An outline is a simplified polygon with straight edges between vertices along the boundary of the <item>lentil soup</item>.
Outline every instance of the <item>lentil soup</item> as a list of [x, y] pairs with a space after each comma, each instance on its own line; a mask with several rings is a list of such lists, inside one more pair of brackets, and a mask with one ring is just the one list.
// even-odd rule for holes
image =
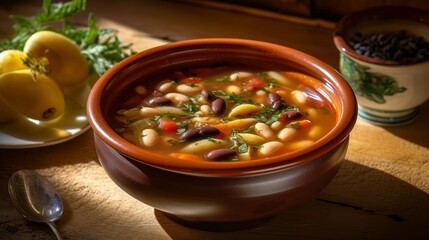
[[147, 84], [134, 86], [117, 108], [115, 118], [112, 125], [123, 138], [143, 148], [180, 159], [208, 161], [245, 161], [269, 157], [305, 148], [321, 138], [333, 128], [336, 122], [336, 112], [322, 87], [317, 85], [316, 80], [311, 77], [295, 71], [256, 70], [227, 65], [211, 67], [198, 67], [169, 72], [150, 81], [156, 83], [151, 86]]

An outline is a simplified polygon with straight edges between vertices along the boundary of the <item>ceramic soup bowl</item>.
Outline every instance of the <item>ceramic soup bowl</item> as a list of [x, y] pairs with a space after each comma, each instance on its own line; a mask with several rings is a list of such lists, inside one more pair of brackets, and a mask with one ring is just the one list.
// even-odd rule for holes
[[[141, 52], [124, 60], [105, 73], [97, 82], [90, 93], [87, 105], [89, 121], [94, 132], [96, 150], [101, 164], [111, 179], [125, 191], [135, 198], [165, 214], [177, 222], [197, 228], [212, 230], [233, 230], [253, 226], [262, 222], [290, 207], [312, 198], [330, 182], [340, 168], [347, 150], [349, 134], [353, 127], [357, 116], [357, 104], [352, 90], [342, 76], [329, 66], [321, 61], [303, 53], [286, 47], [264, 42], [239, 39], [197, 39], [177, 42], [168, 44]], [[262, 66], [267, 69], [286, 70], [295, 70], [306, 75], [310, 88], [314, 87], [324, 94], [335, 113], [333, 128], [320, 139], [301, 149], [256, 160], [242, 161], [191, 161], [177, 159], [165, 154], [157, 153], [155, 149], [145, 149], [121, 137], [111, 124], [118, 99], [138, 82], [140, 86], [149, 86], [156, 75], [172, 69], [197, 66], [211, 66], [225, 63], [238, 64], [253, 68]]]

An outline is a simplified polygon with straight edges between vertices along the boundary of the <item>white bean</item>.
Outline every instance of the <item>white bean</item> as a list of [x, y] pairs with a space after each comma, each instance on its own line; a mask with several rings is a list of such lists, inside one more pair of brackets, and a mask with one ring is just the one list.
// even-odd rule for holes
[[148, 147], [152, 147], [156, 145], [159, 141], [160, 140], [159, 135], [154, 129], [144, 129], [141, 134], [142, 142], [144, 146]]
[[255, 92], [256, 96], [262, 97], [266, 97], [267, 96], [267, 92], [262, 90], [258, 90], [257, 92], [256, 90], [256, 94]]
[[163, 82], [158, 86], [157, 90], [164, 93], [170, 92], [174, 87], [176, 84], [176, 82], [169, 80], [167, 80]]
[[290, 86], [292, 83], [292, 81], [280, 73], [275, 71], [271, 71], [267, 72], [267, 74], [269, 77], [274, 79], [279, 83], [286, 86]]
[[211, 113], [211, 107], [208, 105], [201, 105], [200, 107], [200, 111], [205, 115], [207, 116], [208, 115]]
[[236, 73], [232, 73], [230, 76], [230, 81], [234, 81], [244, 78], [252, 76], [252, 74], [248, 72], [234, 72]]
[[295, 90], [291, 92], [291, 96], [293, 101], [297, 104], [299, 105], [303, 105], [307, 103], [308, 99], [308, 95], [306, 93], [299, 90]]
[[173, 102], [175, 106], [181, 106], [182, 104], [190, 101], [189, 97], [183, 94], [179, 93], [169, 93], [163, 96], [169, 99]]
[[255, 124], [255, 130], [257, 134], [266, 139], [273, 139], [275, 135], [274, 133], [268, 125], [264, 123], [259, 122]]
[[266, 143], [265, 143], [260, 146], [260, 148], [258, 148], [257, 153], [261, 156], [268, 156], [272, 155], [278, 151], [283, 145], [281, 142], [275, 141], [271, 141]]
[[240, 87], [239, 87], [235, 85], [229, 85], [226, 89], [226, 93], [230, 94], [234, 93], [236, 94], [240, 94], [241, 92], [241, 91]]
[[179, 84], [176, 88], [176, 90], [180, 93], [187, 95], [193, 95], [199, 93], [203, 88], [204, 87], [200, 84]]
[[298, 133], [296, 129], [292, 128], [285, 128], [281, 130], [277, 135], [278, 138], [283, 141], [288, 141], [292, 139]]
[[274, 122], [270, 125], [271, 129], [275, 131], [279, 131], [283, 126], [283, 125], [280, 121], [276, 121]]
[[259, 90], [257, 92], [256, 90], [254, 101], [257, 104], [262, 104], [266, 103], [267, 93], [265, 91]]

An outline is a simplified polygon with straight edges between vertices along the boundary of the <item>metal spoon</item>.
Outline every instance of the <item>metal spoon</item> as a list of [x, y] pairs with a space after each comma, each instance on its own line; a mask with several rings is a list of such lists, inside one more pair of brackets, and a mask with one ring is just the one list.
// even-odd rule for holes
[[19, 213], [29, 220], [36, 222], [44, 222], [48, 224], [54, 233], [58, 240], [62, 240], [63, 239], [58, 231], [54, 222], [60, 218], [63, 212], [63, 206], [62, 201], [54, 186], [45, 178], [34, 171], [26, 170], [20, 170], [13, 174], [9, 180], [8, 189], [12, 201]]

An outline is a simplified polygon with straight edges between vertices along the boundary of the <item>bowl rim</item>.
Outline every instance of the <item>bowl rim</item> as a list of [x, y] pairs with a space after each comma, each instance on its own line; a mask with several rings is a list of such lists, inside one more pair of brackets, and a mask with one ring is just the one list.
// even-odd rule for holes
[[[332, 150], [347, 138], [356, 121], [357, 115], [357, 104], [354, 93], [348, 84], [336, 70], [324, 62], [297, 50], [276, 44], [255, 40], [231, 38], [204, 38], [202, 39], [192, 39], [169, 43], [140, 52], [125, 59], [114, 66], [99, 78], [89, 94], [87, 105], [87, 113], [89, 122], [95, 134], [111, 147], [123, 155], [136, 161], [172, 171], [193, 174], [236, 175], [243, 175], [266, 172], [294, 166], [310, 161], [315, 158], [320, 157]], [[196, 46], [218, 46], [221, 45], [229, 45], [262, 51], [286, 58], [292, 62], [308, 67], [311, 71], [319, 73], [333, 87], [340, 90], [344, 96], [343, 103], [337, 110], [339, 114], [337, 123], [329, 133], [309, 147], [289, 153], [252, 161], [219, 162], [207, 161], [178, 161], [174, 158], [148, 151], [126, 140], [114, 131], [103, 117], [100, 102], [104, 88], [109, 84], [109, 79], [114, 78], [117, 74], [131, 66], [140, 59], [160, 52], [173, 53], [177, 49], [192, 48]]]
[[400, 19], [412, 21], [426, 25], [429, 27], [429, 11], [413, 7], [396, 5], [392, 5], [390, 6], [382, 6], [363, 9], [359, 11], [353, 12], [342, 17], [337, 23], [334, 28], [333, 35], [333, 40], [335, 45], [340, 52], [345, 54], [348, 56], [363, 62], [379, 65], [394, 66], [405, 66], [421, 64], [429, 61], [429, 59], [413, 63], [401, 63], [397, 61], [372, 58], [356, 53], [348, 43], [347, 37], [350, 30], [366, 21], [387, 20], [400, 20]]

